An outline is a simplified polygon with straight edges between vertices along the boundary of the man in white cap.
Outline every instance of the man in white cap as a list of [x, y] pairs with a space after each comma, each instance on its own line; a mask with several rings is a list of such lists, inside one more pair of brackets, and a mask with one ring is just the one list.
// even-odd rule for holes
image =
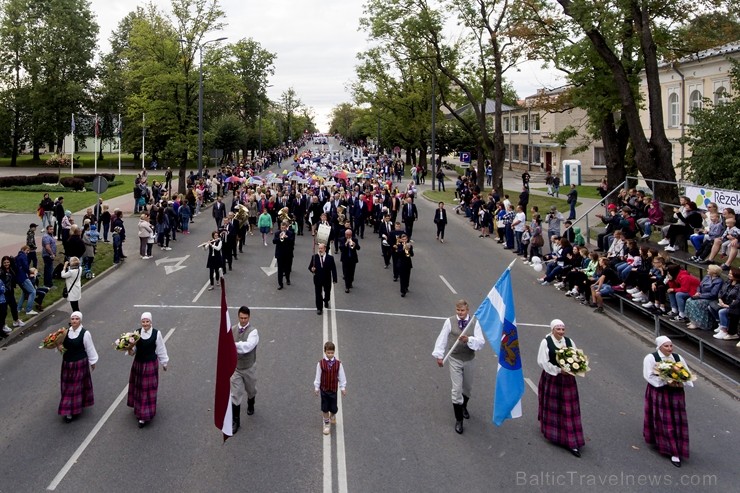
[[449, 353], [448, 361], [452, 388], [451, 395], [456, 422], [455, 431], [459, 434], [463, 434], [463, 419], [469, 419], [467, 404], [472, 393], [473, 369], [473, 363], [476, 351], [482, 348], [485, 343], [480, 324], [474, 315], [470, 316], [468, 303], [465, 299], [456, 302], [456, 315], [448, 318], [444, 323], [441, 331], [436, 341], [432, 355], [436, 360], [439, 367], [443, 367], [445, 355]]
[[643, 434], [645, 440], [648, 444], [655, 445], [659, 453], [671, 456], [671, 461], [674, 466], [681, 467], [681, 459], [689, 458], [689, 441], [688, 422], [685, 407], [684, 385], [693, 387], [693, 382], [689, 381], [683, 383], [667, 382], [659, 377], [654, 371], [656, 364], [662, 361], [681, 363], [685, 369], [689, 371], [686, 361], [673, 351], [672, 341], [667, 336], [661, 336], [655, 339], [656, 351], [646, 356], [643, 363], [643, 375], [647, 383], [644, 408], [645, 412]]
[[559, 319], [553, 319], [550, 324], [551, 332], [542, 341], [539, 348], [537, 359], [538, 365], [543, 369], [538, 386], [538, 417], [542, 434], [553, 443], [568, 448], [574, 456], [581, 457], [580, 449], [585, 443], [581, 420], [579, 397], [575, 376], [563, 372], [561, 368], [557, 363], [556, 351], [567, 347], [576, 349], [574, 342], [569, 338], [565, 336], [566, 328], [564, 322]]
[[81, 414], [83, 407], [91, 407], [94, 403], [94, 396], [91, 375], [91, 370], [95, 369], [98, 360], [98, 356], [90, 334], [82, 325], [82, 313], [75, 310], [70, 316], [70, 324], [65, 338], [58, 348], [64, 348], [61, 375], [61, 398], [57, 414], [64, 416], [65, 423], [70, 423], [74, 416]]
[[153, 328], [151, 312], [144, 312], [141, 316], [141, 328], [135, 331], [141, 336], [134, 348], [128, 352], [134, 357], [130, 373], [127, 402], [127, 406], [134, 408], [134, 413], [138, 421], [139, 428], [143, 428], [155, 416], [156, 412], [158, 385], [158, 368], [161, 363], [163, 371], [167, 371], [169, 359], [163, 337], [160, 331]]

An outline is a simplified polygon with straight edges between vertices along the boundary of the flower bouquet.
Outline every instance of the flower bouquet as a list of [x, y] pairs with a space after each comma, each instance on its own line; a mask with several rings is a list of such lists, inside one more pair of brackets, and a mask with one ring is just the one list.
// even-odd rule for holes
[[655, 364], [654, 373], [660, 377], [663, 380], [669, 384], [681, 384], [687, 382], [696, 380], [696, 377], [686, 368], [682, 362], [662, 361]]
[[571, 375], [585, 377], [585, 373], [590, 371], [588, 358], [582, 350], [567, 347], [556, 351], [556, 361], [563, 372]]
[[114, 341], [113, 345], [116, 350], [121, 351], [128, 351], [134, 348], [134, 347], [140, 338], [139, 334], [135, 332], [128, 332], [121, 334], [121, 336]]
[[[67, 334], [67, 327], [62, 327], [51, 333], [44, 338], [39, 348], [56, 349], [63, 343], [65, 338]], [[66, 350], [62, 347], [59, 347], [60, 353]]]

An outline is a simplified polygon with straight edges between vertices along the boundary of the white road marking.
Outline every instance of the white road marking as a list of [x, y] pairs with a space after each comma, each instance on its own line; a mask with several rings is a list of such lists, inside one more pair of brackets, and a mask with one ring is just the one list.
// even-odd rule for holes
[[[323, 461], [323, 491], [326, 493], [333, 493], [332, 480], [333, 482], [331, 443], [331, 435], [322, 435]], [[325, 342], [329, 340], [329, 315], [328, 310], [323, 309], [322, 324], [322, 338], [321, 345], [322, 349]]]
[[196, 303], [200, 297], [210, 284], [210, 280], [209, 280], [207, 281], [206, 281], [202, 288], [199, 291], [195, 297], [192, 301], [192, 303]]
[[457, 294], [457, 292], [445, 278], [441, 275], [439, 275], [440, 278], [443, 282], [453, 294]]
[[[344, 433], [343, 424], [342, 401], [341, 392], [337, 392], [337, 401], [338, 413], [336, 416], [336, 425], [335, 425], [337, 449], [337, 487], [339, 493], [347, 493], [347, 482], [346, 459]], [[339, 347], [338, 336], [338, 326], [336, 318], [336, 308], [335, 297], [331, 298], [331, 317], [332, 339], [337, 348]]]
[[528, 386], [531, 388], [535, 395], [538, 395], [538, 389], [532, 381], [531, 379], [527, 378], [524, 379]]
[[[118, 396], [105, 413], [99, 420], [87, 436], [47, 487], [47, 490], [55, 490], [56, 488], [92, 441], [113, 413], [116, 408], [127, 395], [128, 389], [128, 385], [126, 385]], [[164, 338], [165, 343], [175, 330], [175, 328], [171, 328]]]
[[155, 264], [158, 266], [164, 263], [173, 263], [173, 266], [167, 265], [165, 267], [165, 271], [166, 275], [176, 272], [187, 267], [182, 265], [191, 255], [185, 255], [187, 256], [174, 258], [164, 257], [165, 258], [155, 260]]

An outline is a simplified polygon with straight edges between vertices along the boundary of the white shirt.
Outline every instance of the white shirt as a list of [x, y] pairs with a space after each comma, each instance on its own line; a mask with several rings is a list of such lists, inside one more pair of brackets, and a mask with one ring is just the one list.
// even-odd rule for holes
[[526, 222], [526, 214], [523, 212], [516, 213], [514, 221], [512, 222], [512, 226], [515, 232], [523, 232], [525, 228]]
[[[338, 377], [338, 386], [339, 390], [345, 390], [347, 382], [344, 370], [344, 365], [340, 364], [339, 368]], [[322, 370], [321, 369], [321, 362], [317, 363], [316, 372], [314, 383], [314, 387], [317, 391], [320, 389], [321, 377]], [[329, 361], [325, 355], [323, 359]], [[332, 361], [336, 361], [336, 358], [332, 358]]]
[[[538, 365], [546, 372], [551, 375], [555, 376], [561, 373], [562, 369], [558, 366], [549, 362], [549, 352], [547, 340], [547, 337], [551, 338], [554, 344], [557, 349], [562, 349], [566, 347], [565, 337], [561, 338], [560, 341], [550, 334], [545, 338], [541, 342], [538, 353], [537, 360]], [[576, 350], [576, 346], [571, 338], [572, 348]]]
[[[452, 328], [448, 317], [444, 322], [443, 327], [435, 343], [434, 349], [432, 356], [438, 359], [443, 359], [446, 353], [448, 339]], [[473, 335], [470, 335], [470, 331], [468, 329], [465, 333], [468, 337], [467, 345], [471, 350], [476, 351], [482, 348], [485, 344], [485, 340], [483, 336], [481, 327], [477, 318], [473, 331]], [[469, 322], [470, 317], [469, 313], [466, 318]], [[456, 320], [463, 320], [456, 316]]]
[[[164, 341], [161, 331], [157, 331], [157, 337], [155, 350], [159, 363], [163, 366], [167, 366], [169, 359], [168, 355]], [[145, 340], [149, 340], [152, 336], [152, 330], [147, 331], [141, 328], [140, 333], [141, 339]], [[135, 345], [133, 353], [136, 354], [136, 347]]]
[[[89, 364], [92, 365], [96, 364], [99, 358], [93, 343], [89, 330], [86, 330], [83, 338], [83, 342], [88, 359]], [[79, 335], [83, 326], [81, 325], [75, 330], [71, 325], [68, 329], [66, 337], [72, 340], [76, 339]]]
[[[245, 354], [250, 352], [255, 349], [259, 342], [259, 337], [257, 329], [250, 331], [246, 341], [240, 341], [235, 343], [238, 354]], [[233, 330], [239, 331], [240, 326], [237, 324]], [[243, 330], [250, 326], [249, 322], [246, 327], [242, 327]]]
[[[644, 357], [643, 366], [643, 375], [646, 381], [651, 385], [657, 388], [668, 384], [657, 375], [653, 373], [656, 363], [653, 353], [651, 353]], [[663, 361], [675, 361], [675, 360], [672, 354], [668, 355], [663, 354], [659, 349], [658, 354]], [[685, 358], [681, 358], [681, 362], [686, 369], [690, 371]], [[690, 381], [683, 384], [686, 386], [694, 387], [693, 382]]]

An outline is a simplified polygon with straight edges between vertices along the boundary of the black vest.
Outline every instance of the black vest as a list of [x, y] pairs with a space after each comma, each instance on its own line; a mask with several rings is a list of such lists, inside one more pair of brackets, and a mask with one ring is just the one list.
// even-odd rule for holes
[[[548, 335], [546, 338], [548, 349], [549, 358], [549, 362], [554, 366], [559, 367], [556, 358], [556, 352], [559, 348], [555, 344], [552, 335]], [[566, 347], [571, 348], [572, 346], [572, 341], [568, 337], [564, 336]]]
[[[156, 343], [158, 335], [157, 329], [151, 329], [152, 333], [150, 339], [144, 340], [143, 338], [138, 341], [136, 345], [136, 349], [135, 360], [141, 362], [149, 362], [157, 359], [156, 350]], [[142, 329], [137, 329], [136, 332], [141, 335]]]
[[[658, 351], [653, 352], [652, 354], [657, 364], [658, 363], [662, 361], [663, 361]], [[681, 361], [680, 357], [677, 353], [672, 354], [672, 355], [674, 359], [677, 363]]]
[[63, 346], [66, 350], [63, 355], [63, 360], [66, 362], [75, 362], [87, 358], [87, 354], [84, 345], [84, 336], [86, 331], [83, 326], [77, 338], [71, 340], [68, 336], [64, 338]]

